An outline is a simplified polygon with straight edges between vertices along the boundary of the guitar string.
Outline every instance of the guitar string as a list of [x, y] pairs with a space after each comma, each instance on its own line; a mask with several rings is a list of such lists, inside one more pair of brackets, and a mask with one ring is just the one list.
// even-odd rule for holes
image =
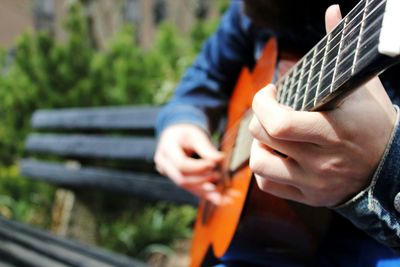
[[[313, 84], [310, 82], [313, 80], [323, 71], [326, 67], [327, 66], [334, 62], [334, 61], [338, 57], [335, 57], [318, 72], [314, 77], [310, 78], [309, 82], [308, 82], [304, 85], [312, 84], [311, 88], [315, 88], [318, 84]], [[382, 14], [371, 24], [365, 29], [364, 34], [360, 35], [362, 36], [378, 23], [379, 23], [384, 14]], [[342, 59], [340, 64], [339, 62], [339, 66], [343, 65], [344, 63], [348, 63], [346, 60], [351, 56], [355, 55], [358, 52], [354, 51], [353, 51], [347, 55], [343, 61]], [[362, 44], [364, 45], [371, 44], [368, 42], [372, 41], [371, 39], [381, 32], [377, 31], [366, 40], [364, 40]], [[358, 39], [355, 39], [351, 41], [341, 53], [342, 54], [346, 51], [351, 48], [351, 46], [358, 42]], [[323, 76], [321, 76], [321, 80], [322, 80], [330, 75], [334, 69], [333, 69]], [[302, 95], [299, 100], [302, 100], [305, 96], [306, 95]], [[289, 99], [289, 103], [293, 100], [293, 96]], [[300, 102], [298, 101], [297, 102], [292, 104], [297, 104]], [[325, 92], [325, 90], [324, 89], [321, 93]], [[299, 83], [297, 81], [295, 84]], [[308, 101], [307, 105], [310, 103]], [[315, 100], [315, 98], [311, 101]]]
[[[298, 63], [293, 66], [289, 72], [278, 80], [276, 84], [282, 84], [284, 79], [286, 79], [286, 76], [290, 76], [291, 72], [293, 72], [296, 67], [297, 69], [299, 64], [302, 64], [305, 59], [313, 53], [315, 49], [325, 41], [328, 35], [327, 35], [304, 56], [300, 59]], [[354, 30], [359, 26], [371, 15], [379, 8], [381, 7], [381, 5], [387, 0], [384, 0], [378, 4], [378, 6], [373, 9], [370, 14], [366, 15], [368, 16], [358, 24], [356, 24], [354, 28], [349, 31], [348, 34], [343, 37], [344, 38], [348, 37], [350, 34], [354, 33]], [[355, 15], [355, 17], [346, 25], [351, 25], [358, 16], [361, 15], [366, 8], [373, 4], [375, 4], [374, 0], [372, 0], [365, 8]], [[333, 41], [335, 39], [341, 34], [344, 29], [343, 29], [337, 33], [334, 37], [330, 39], [330, 41], [325, 43], [324, 47], [331, 44]], [[331, 32], [331, 33], [338, 29], [337, 28], [343, 24], [345, 17]], [[336, 44], [332, 49], [327, 52], [327, 54], [331, 53], [333, 49], [337, 47], [340, 44]], [[322, 50], [315, 55], [315, 57], [319, 57], [321, 53], [326, 51]], [[361, 3], [365, 1], [361, 1], [350, 13], [357, 9]], [[319, 64], [323, 58], [321, 58], [315, 65]], [[310, 64], [312, 62], [308, 61], [310, 62], [307, 62], [306, 66]], [[291, 82], [291, 78], [293, 78], [292, 76], [288, 81]], [[308, 75], [309, 72], [304, 73]]]
[[[370, 51], [359, 59], [358, 62], [360, 62], [364, 59], [368, 58], [370, 55], [371, 54], [377, 52], [373, 49], [370, 50]], [[337, 78], [336, 81], [337, 81], [341, 80], [339, 79], [345, 77], [346, 73], [347, 75], [350, 70], [351, 72], [351, 68], [350, 68]], [[326, 87], [321, 91], [320, 95], [328, 91], [330, 91], [330, 85]], [[305, 104], [305, 107], [314, 102], [315, 101], [315, 97], [313, 100], [311, 100]], [[345, 60], [351, 58], [349, 57], [354, 55], [354, 53], [353, 53], [349, 55], [345, 58]], [[372, 37], [376, 37], [375, 36], [380, 33], [379, 32], [375, 33], [374, 34]], [[378, 46], [376, 45], [372, 48], [376, 48]], [[370, 40], [371, 41], [373, 41], [371, 37]], [[329, 71], [332, 72], [333, 70]]]
[[[358, 24], [346, 35], [343, 38], [343, 39], [347, 37], [351, 34], [354, 33], [355, 28], [356, 28], [362, 24], [370, 15], [374, 14], [378, 8], [382, 7], [381, 6], [386, 0], [382, 2], [374, 9]], [[294, 66], [288, 73], [278, 80], [277, 85], [282, 84], [282, 81], [288, 77], [286, 76], [290, 76], [296, 67]], [[366, 28], [365, 32], [367, 31], [377, 23], [382, 18], [383, 14], [382, 15]], [[340, 52], [342, 53], [346, 51], [351, 48], [351, 45], [353, 45], [357, 39], [355, 39]], [[309, 79], [309, 81], [311, 81], [318, 77], [320, 75], [320, 71], [318, 73]], [[303, 77], [307, 76], [312, 70], [308, 69], [303, 75]], [[337, 56], [325, 65], [326, 66], [330, 65], [335, 59], [336, 61]], [[340, 44], [336, 44], [332, 49], [327, 52], [327, 54], [328, 54], [338, 46]], [[293, 84], [292, 88], [294, 88], [299, 83], [299, 79]], [[295, 78], [294, 75], [293, 76], [289, 78], [289, 84]], [[289, 100], [290, 103], [296, 95], [295, 93]], [[322, 57], [318, 62], [313, 65], [318, 65], [323, 59]], [[310, 83], [306, 83], [299, 89], [302, 89]], [[327, 75], [323, 76], [321, 76], [321, 80], [327, 77]], [[338, 35], [337, 35], [331, 39], [334, 40]], [[327, 67], [324, 67], [320, 70], [322, 71]], [[305, 60], [305, 57], [303, 57], [301, 61]], [[328, 45], [332, 42], [329, 42], [325, 45]], [[317, 54], [319, 54], [324, 50], [322, 50]], [[305, 65], [309, 65], [310, 61]]]
[[[236, 132], [232, 130], [228, 130], [225, 134], [221, 141], [221, 145], [222, 145], [229, 141], [234, 137], [236, 136]], [[243, 117], [242, 119], [239, 119], [233, 123], [230, 129], [236, 129], [239, 124], [243, 121]], [[369, 15], [373, 14], [376, 10], [378, 8], [385, 2], [387, 1], [385, 0], [383, 0]], [[278, 79], [278, 83], [284, 78], [288, 75], [284, 75], [279, 81]], [[374, 3], [375, 0], [371, 1], [373, 2], [370, 2], [368, 6], [369, 6]], [[303, 60], [301, 60], [291, 69], [294, 69], [295, 68], [297, 64], [298, 64]], [[374, 24], [378, 21], [376, 20], [372, 23]], [[355, 16], [357, 16], [362, 13], [360, 12]], [[359, 24], [354, 27], [356, 27], [362, 23], [361, 21]], [[307, 53], [310, 54], [313, 49]], [[311, 101], [307, 103], [307, 105], [312, 102], [313, 101]], [[365, 1], [362, 1], [358, 4], [360, 4]], [[303, 59], [308, 55], [306, 54], [307, 55], [303, 57]], [[322, 91], [322, 92], [326, 91], [326, 89]], [[358, 7], [356, 6], [354, 9], [355, 9]], [[333, 38], [331, 39], [334, 39], [337, 35]], [[331, 62], [327, 64], [328, 66]], [[321, 43], [323, 40], [320, 41], [320, 42]], [[365, 20], [364, 18], [363, 22]], [[306, 72], [309, 73], [309, 71]], [[353, 20], [355, 19], [354, 17]], [[334, 31], [333, 29], [332, 32]]]
[[[326, 40], [327, 36], [326, 36], [320, 40], [311, 50], [307, 53], [293, 66], [292, 70], [298, 67], [298, 65], [302, 64], [303, 59], [304, 59], [314, 53], [314, 49], [320, 45]], [[339, 22], [331, 32], [331, 33], [335, 31], [340, 26], [344, 23], [344, 20], [347, 16], [344, 19]], [[348, 15], [348, 16], [362, 4], [362, 3], [367, 0], [363, 0], [359, 2]], [[277, 84], [282, 83], [282, 80], [288, 75], [286, 75], [282, 77], [277, 81]], [[353, 22], [356, 17], [362, 13], [360, 12], [355, 15], [355, 16], [349, 23], [349, 24]], [[331, 41], [341, 34], [341, 31], [339, 31], [338, 34], [331, 38]], [[318, 56], [320, 52], [323, 52], [321, 51], [317, 54]], [[371, 5], [373, 2], [370, 3], [370, 4]], [[307, 64], [308, 65], [310, 62], [307, 63]], [[331, 51], [332, 50], [328, 51], [331, 52]], [[374, 1], [376, 0], [372, 0]], [[387, 0], [383, 0], [385, 1]]]

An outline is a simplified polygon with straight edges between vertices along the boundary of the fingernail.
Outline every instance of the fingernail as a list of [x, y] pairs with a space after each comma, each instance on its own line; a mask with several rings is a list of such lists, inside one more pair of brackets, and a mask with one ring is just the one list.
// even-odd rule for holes
[[216, 205], [220, 205], [222, 200], [222, 196], [218, 193], [214, 192], [212, 193], [208, 193], [206, 197], [209, 201]]
[[215, 190], [215, 185], [211, 183], [204, 183], [203, 185], [203, 189], [206, 191], [211, 191]]

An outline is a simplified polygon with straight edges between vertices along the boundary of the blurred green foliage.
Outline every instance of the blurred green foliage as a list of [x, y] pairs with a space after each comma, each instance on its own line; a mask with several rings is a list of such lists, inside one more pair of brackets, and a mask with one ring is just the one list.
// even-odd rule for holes
[[18, 171], [18, 166], [14, 165], [1, 168], [0, 187], [0, 215], [20, 221], [22, 221], [37, 225], [46, 226], [50, 223], [49, 211], [51, 210], [54, 191], [53, 188], [46, 183], [42, 182], [35, 182], [19, 177]]
[[[168, 252], [168, 248], [175, 240], [190, 237], [191, 231], [191, 226], [196, 211], [190, 206], [183, 206], [177, 207], [171, 204], [161, 202], [154, 204], [133, 203], [123, 205], [125, 208], [117, 215], [111, 211], [103, 214], [99, 231], [99, 242], [106, 247], [119, 252], [136, 257], [145, 258], [154, 248], [161, 249], [165, 252]], [[133, 210], [125, 209], [128, 205]], [[117, 221], [114, 220], [117, 216]]]
[[[145, 50], [140, 47], [135, 39], [135, 29], [130, 25], [125, 26], [110, 40], [106, 49], [100, 51], [95, 49], [90, 38], [90, 30], [81, 5], [76, 0], [69, 8], [69, 14], [64, 26], [69, 36], [64, 43], [57, 42], [53, 36], [46, 32], [27, 32], [19, 37], [12, 51], [0, 51], [0, 215], [44, 227], [49, 226], [51, 209], [55, 188], [47, 183], [33, 181], [20, 177], [17, 163], [23, 154], [24, 139], [30, 130], [29, 121], [34, 110], [46, 108], [81, 107], [114, 105], [159, 104], [166, 102], [170, 97], [183, 72], [193, 60], [203, 41], [216, 27], [216, 21], [207, 22], [198, 21], [189, 35], [183, 36], [171, 25], [167, 23], [160, 25], [153, 48]], [[154, 249], [166, 248], [177, 238], [187, 238], [190, 234], [190, 228], [195, 212], [193, 208], [185, 206], [178, 207], [163, 203], [142, 205], [134, 213], [127, 209], [117, 216], [102, 216], [99, 237], [100, 244], [111, 249], [134, 256], [143, 255]], [[220, 0], [220, 11], [227, 7], [228, 0]]]

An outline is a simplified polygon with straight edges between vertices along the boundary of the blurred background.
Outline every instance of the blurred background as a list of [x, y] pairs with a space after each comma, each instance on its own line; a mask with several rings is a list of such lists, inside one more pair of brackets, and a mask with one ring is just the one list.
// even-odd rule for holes
[[[0, 215], [61, 234], [55, 230], [53, 213], [56, 188], [48, 183], [26, 179], [19, 174], [18, 161], [24, 154], [24, 140], [30, 130], [30, 119], [34, 110], [72, 107], [118, 106], [133, 105], [159, 105], [168, 100], [186, 67], [190, 65], [204, 40], [217, 26], [219, 18], [229, 4], [229, 0], [0, 0]], [[149, 262], [154, 266], [187, 266], [187, 252], [195, 211], [192, 206], [178, 206], [161, 202], [148, 203], [128, 197], [99, 192], [95, 192], [92, 200], [102, 202], [100, 209], [96, 211], [96, 236], [90, 243]], [[184, 263], [171, 262], [177, 258]]]

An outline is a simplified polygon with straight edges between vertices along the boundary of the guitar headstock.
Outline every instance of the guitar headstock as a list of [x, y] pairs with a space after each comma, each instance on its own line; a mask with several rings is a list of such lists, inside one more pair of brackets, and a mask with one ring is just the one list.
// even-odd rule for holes
[[378, 49], [380, 53], [391, 57], [395, 57], [400, 55], [400, 35], [398, 31], [398, 27], [400, 24], [400, 0], [387, 0], [382, 25], [379, 41]]

